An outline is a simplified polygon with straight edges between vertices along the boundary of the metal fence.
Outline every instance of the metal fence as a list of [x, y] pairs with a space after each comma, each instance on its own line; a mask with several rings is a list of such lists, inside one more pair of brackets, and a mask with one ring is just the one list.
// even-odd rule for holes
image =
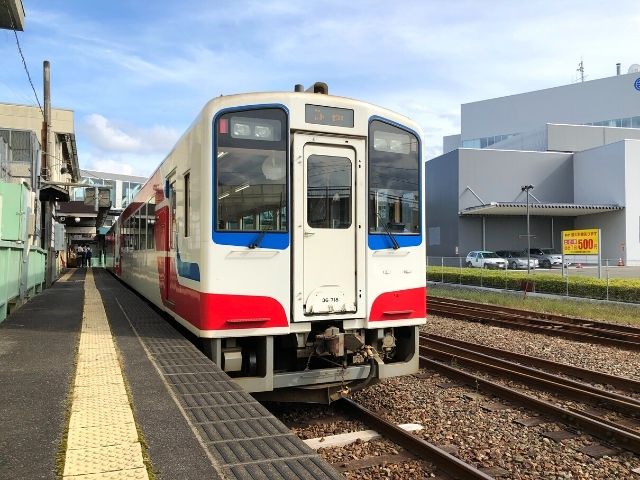
[[640, 260], [604, 259], [599, 266], [596, 257], [567, 257], [568, 265], [564, 267], [559, 266], [549, 269], [538, 268], [529, 270], [504, 268], [498, 269], [466, 267], [466, 257], [442, 257], [428, 256], [427, 261], [427, 280], [434, 282], [479, 286], [507, 290], [513, 290], [628, 302], [640, 303]]

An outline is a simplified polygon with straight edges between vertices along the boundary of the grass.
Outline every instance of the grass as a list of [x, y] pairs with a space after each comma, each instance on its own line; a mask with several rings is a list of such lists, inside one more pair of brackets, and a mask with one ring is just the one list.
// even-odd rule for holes
[[529, 296], [525, 297], [523, 293], [515, 294], [503, 292], [495, 292], [431, 284], [428, 288], [428, 293], [435, 296], [472, 301], [482, 303], [524, 309], [539, 312], [557, 314], [603, 321], [636, 325], [640, 326], [640, 306], [606, 303], [595, 301], [575, 300], [564, 297], [558, 298], [553, 298]]

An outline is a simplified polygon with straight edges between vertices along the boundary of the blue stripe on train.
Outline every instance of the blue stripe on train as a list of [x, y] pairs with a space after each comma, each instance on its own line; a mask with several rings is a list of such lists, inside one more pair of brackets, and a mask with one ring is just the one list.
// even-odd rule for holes
[[200, 276], [199, 265], [196, 263], [186, 262], [182, 262], [179, 251], [176, 252], [177, 271], [178, 275], [184, 278], [187, 278], [196, 281], [200, 282]]

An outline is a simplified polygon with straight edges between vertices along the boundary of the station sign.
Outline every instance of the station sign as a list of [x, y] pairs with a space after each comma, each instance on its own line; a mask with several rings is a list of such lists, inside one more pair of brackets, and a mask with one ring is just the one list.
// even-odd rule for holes
[[585, 229], [581, 230], [562, 231], [562, 251], [563, 255], [599, 255], [600, 251], [600, 229]]

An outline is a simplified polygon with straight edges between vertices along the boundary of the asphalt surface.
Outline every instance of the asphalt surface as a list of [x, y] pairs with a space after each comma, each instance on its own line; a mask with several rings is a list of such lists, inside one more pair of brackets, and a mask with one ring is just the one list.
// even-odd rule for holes
[[65, 429], [69, 390], [75, 373], [75, 358], [81, 324], [84, 297], [83, 286], [84, 271], [79, 270], [66, 282], [58, 282], [51, 288], [36, 296], [9, 316], [0, 326], [0, 478], [23, 479], [55, 479], [55, 462]]

